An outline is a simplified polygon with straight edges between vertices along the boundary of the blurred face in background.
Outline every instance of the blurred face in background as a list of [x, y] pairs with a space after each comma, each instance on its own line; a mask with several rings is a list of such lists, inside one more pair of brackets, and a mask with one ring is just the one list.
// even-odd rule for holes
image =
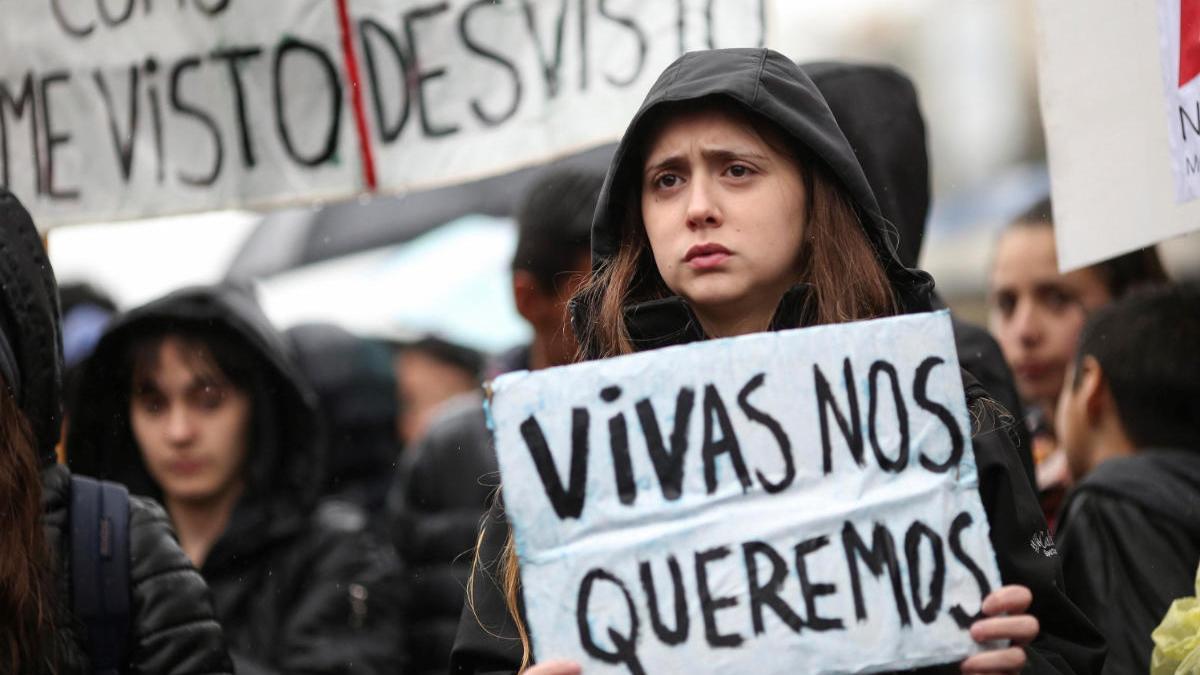
[[167, 502], [202, 503], [237, 497], [244, 485], [242, 469], [247, 455], [251, 410], [251, 399], [223, 376], [205, 347], [168, 336], [159, 345], [156, 358], [135, 364], [130, 407], [131, 428], [148, 470], [163, 492]]
[[1018, 225], [1007, 230], [999, 240], [990, 280], [989, 305], [989, 328], [999, 343], [1014, 376], [1019, 393], [1025, 401], [1041, 407], [1048, 419], [1052, 419], [1068, 366], [1073, 360], [1079, 335], [1088, 312], [1108, 302], [1112, 298], [1096, 271], [1087, 268], [1062, 274], [1057, 271], [1056, 252], [1053, 230], [1049, 225]]
[[461, 367], [416, 348], [408, 348], [397, 353], [393, 359], [393, 368], [396, 375], [397, 393], [400, 409], [397, 419], [397, 435], [402, 444], [410, 444], [422, 438], [429, 425], [442, 403], [458, 395], [478, 390], [479, 382], [475, 375]]

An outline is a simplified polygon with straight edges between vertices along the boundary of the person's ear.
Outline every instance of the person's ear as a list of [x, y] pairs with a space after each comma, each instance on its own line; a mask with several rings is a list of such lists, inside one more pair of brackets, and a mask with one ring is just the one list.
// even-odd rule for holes
[[513, 270], [512, 280], [513, 286], [513, 296], [517, 311], [525, 320], [535, 327], [540, 326], [544, 319], [546, 311], [547, 300], [536, 279], [528, 270]]
[[1089, 426], [1094, 427], [1099, 426], [1105, 415], [1109, 413], [1109, 400], [1107, 379], [1099, 362], [1092, 356], [1088, 355], [1083, 357], [1077, 366], [1076, 385], [1074, 394], [1081, 403]]

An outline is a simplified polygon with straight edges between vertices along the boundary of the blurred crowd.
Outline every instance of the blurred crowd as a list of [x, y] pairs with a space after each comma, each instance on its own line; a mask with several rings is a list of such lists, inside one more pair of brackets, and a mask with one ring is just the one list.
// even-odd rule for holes
[[[615, 174], [549, 164], [519, 199], [510, 293], [533, 338], [519, 349], [491, 355], [434, 335], [393, 342], [359, 336], [333, 324], [303, 324], [281, 331], [267, 321], [250, 287], [233, 283], [182, 289], [123, 312], [99, 288], [57, 284], [34, 224], [15, 196], [0, 192], [0, 501], [9, 514], [0, 535], [0, 671], [30, 673], [463, 673], [516, 672], [529, 663], [519, 598], [505, 592], [517, 581], [498, 501], [500, 478], [484, 408], [485, 383], [503, 372], [563, 366], [589, 354], [571, 314], [601, 267], [593, 228], [613, 206]], [[954, 320], [965, 390], [986, 392], [1016, 481], [1007, 489], [1034, 506], [1035, 538], [1014, 544], [1051, 566], [1049, 584], [1066, 590], [1060, 605], [1031, 605], [1045, 633], [1059, 629], [1063, 657], [1029, 661], [1035, 672], [1165, 672], [1194, 654], [1179, 645], [1198, 642], [1200, 626], [1187, 628], [1180, 602], [1196, 593], [1200, 530], [1200, 287], [1170, 278], [1152, 247], [1066, 273], [1058, 272], [1050, 196], [1015, 216], [995, 242], [988, 278], [988, 325]], [[924, 125], [915, 92], [905, 77], [891, 68], [824, 63], [802, 68], [827, 103], [898, 242], [893, 252], [901, 268], [917, 268], [930, 201]], [[105, 481], [93, 501], [81, 497], [83, 476]], [[97, 542], [76, 536], [89, 526], [104, 533]]]

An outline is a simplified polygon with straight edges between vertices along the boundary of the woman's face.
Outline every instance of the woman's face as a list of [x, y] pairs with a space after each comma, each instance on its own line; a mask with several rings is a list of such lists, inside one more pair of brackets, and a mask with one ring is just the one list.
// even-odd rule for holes
[[1018, 226], [1007, 231], [999, 241], [991, 277], [989, 300], [989, 328], [999, 343], [1016, 380], [1017, 387], [1023, 399], [1041, 406], [1051, 416], [1063, 384], [1065, 372], [1074, 356], [1080, 332], [1088, 312], [1111, 300], [1103, 281], [1093, 270], [1083, 269], [1061, 275], [1057, 270], [1055, 240], [1050, 226]]
[[641, 206], [644, 225], [659, 273], [670, 289], [687, 300], [710, 335], [721, 337], [766, 329], [781, 297], [798, 279], [796, 270], [805, 224], [805, 191], [800, 168], [792, 158], [778, 152], [741, 120], [717, 110], [680, 114], [665, 124], [653, 139], [643, 169]]
[[199, 367], [206, 359], [187, 352], [194, 347], [169, 336], [160, 345], [156, 366], [134, 378], [130, 407], [130, 420], [133, 433], [148, 470], [169, 501], [207, 502], [235, 493], [242, 488], [242, 469], [247, 453], [247, 440], [251, 414], [250, 398], [212, 368]]

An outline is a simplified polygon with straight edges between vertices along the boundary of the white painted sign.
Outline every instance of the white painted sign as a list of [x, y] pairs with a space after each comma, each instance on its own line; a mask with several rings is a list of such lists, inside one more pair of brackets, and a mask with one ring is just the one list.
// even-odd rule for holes
[[24, 0], [6, 5], [0, 27], [0, 183], [20, 196], [41, 226], [226, 208], [255, 208], [342, 198], [369, 191], [397, 192], [456, 182], [516, 168], [617, 139], [656, 76], [684, 50], [764, 44], [766, 0], [442, 0], [289, 0], [285, 2], [234, 0]]
[[587, 673], [855, 673], [902, 669], [963, 659], [979, 649], [966, 630], [986, 593], [1001, 583], [979, 494], [968, 419], [948, 312], [710, 341], [532, 373], [516, 373], [495, 381], [491, 407], [507, 514], [514, 528], [526, 613], [537, 659], [577, 658]]
[[1200, 56], [1200, 8], [1194, 0], [1157, 0], [1153, 2], [1129, 2], [1122, 0], [1038, 0], [1039, 90], [1050, 165], [1059, 266], [1064, 272], [1200, 229], [1200, 203], [1193, 198], [1200, 193], [1200, 86], [1195, 77]]

